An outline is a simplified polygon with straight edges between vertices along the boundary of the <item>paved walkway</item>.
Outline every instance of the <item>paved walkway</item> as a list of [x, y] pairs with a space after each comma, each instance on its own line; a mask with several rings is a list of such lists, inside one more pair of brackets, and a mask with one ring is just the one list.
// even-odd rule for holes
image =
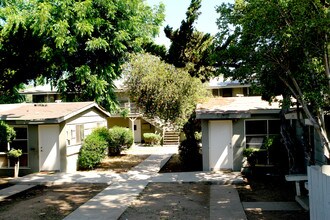
[[169, 160], [173, 153], [177, 153], [177, 147], [142, 147], [136, 146], [125, 153], [144, 154], [153, 154], [144, 161], [123, 175], [109, 172], [89, 172], [65, 173], [56, 173], [48, 175], [44, 174], [32, 174], [10, 181], [19, 185], [14, 186], [24, 185], [33, 186], [33, 184], [52, 184], [75, 183], [106, 183], [110, 185], [90, 200], [81, 206], [65, 218], [66, 220], [103, 219], [118, 219], [132, 201], [139, 195], [149, 182], [202, 182], [204, 181], [217, 183], [211, 186], [210, 201], [210, 219], [246, 219], [244, 208], [249, 209], [259, 207], [269, 210], [275, 204], [261, 204], [241, 203], [236, 189], [231, 184], [241, 183], [243, 180], [239, 173], [217, 172], [197, 172], [175, 173], [166, 173], [162, 174], [158, 173], [161, 167]]

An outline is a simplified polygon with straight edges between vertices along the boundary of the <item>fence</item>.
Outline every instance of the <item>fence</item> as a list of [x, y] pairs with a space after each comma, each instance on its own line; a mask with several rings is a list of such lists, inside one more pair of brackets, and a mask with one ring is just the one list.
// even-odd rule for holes
[[330, 220], [330, 165], [325, 165], [321, 167], [319, 166], [312, 166], [308, 167], [308, 182], [309, 196], [310, 218], [312, 220]]

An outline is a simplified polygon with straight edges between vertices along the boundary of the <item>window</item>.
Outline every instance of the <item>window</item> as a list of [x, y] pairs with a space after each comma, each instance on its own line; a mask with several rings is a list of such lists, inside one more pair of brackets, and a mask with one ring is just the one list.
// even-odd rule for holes
[[245, 128], [246, 146], [247, 148], [251, 147], [256, 148], [260, 148], [262, 145], [266, 137], [268, 137], [271, 135], [278, 135], [280, 132], [280, 120], [246, 120], [245, 123]]
[[67, 139], [68, 145], [72, 145], [81, 144], [83, 139], [84, 139], [84, 125], [82, 124], [78, 125], [70, 125], [68, 126], [67, 135]]
[[[20, 158], [20, 166], [23, 167], [27, 167], [28, 165], [28, 131], [27, 127], [14, 127], [14, 129], [16, 133], [16, 137], [10, 144], [10, 148], [19, 149], [21, 149], [23, 153], [21, 157]], [[8, 158], [6, 153], [9, 149], [8, 145], [6, 146], [0, 146], [0, 168], [3, 168], [14, 167], [14, 161], [13, 161]]]

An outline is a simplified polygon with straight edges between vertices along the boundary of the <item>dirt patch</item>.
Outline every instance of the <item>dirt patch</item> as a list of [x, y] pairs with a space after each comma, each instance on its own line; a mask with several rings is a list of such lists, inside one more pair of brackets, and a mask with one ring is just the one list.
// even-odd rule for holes
[[65, 184], [67, 185], [38, 186], [26, 191], [7, 198], [2, 202], [0, 202], [0, 209], [1, 219], [15, 220], [18, 219], [62, 219], [101, 191], [108, 185], [105, 184]]
[[[283, 178], [276, 176], [259, 176], [257, 177], [244, 178], [244, 184], [235, 186], [238, 192], [241, 200], [243, 202], [291, 202], [295, 201], [295, 190], [293, 182], [286, 182]], [[302, 209], [301, 211], [262, 211], [258, 210], [254, 211], [245, 211], [248, 220], [292, 220], [309, 220], [309, 212]]]
[[248, 220], [309, 220], [309, 216], [308, 212], [302, 211], [247, 211], [245, 212]]
[[122, 215], [119, 219], [124, 220], [128, 220], [132, 219], [136, 220], [153, 219], [209, 219], [209, 208], [210, 186], [206, 184], [200, 183], [149, 183], [140, 195]]
[[295, 201], [295, 190], [294, 185], [290, 182], [286, 182], [283, 178], [277, 177], [265, 176], [261, 176], [256, 178], [251, 177], [249, 178], [244, 178], [244, 184], [238, 185], [236, 187], [240, 196], [241, 202], [256, 202], [269, 201], [276, 202]]
[[149, 155], [136, 155], [122, 154], [118, 156], [109, 156], [104, 159], [93, 171], [110, 171], [118, 173], [123, 173], [128, 171], [132, 168], [136, 166], [146, 159], [147, 159]]

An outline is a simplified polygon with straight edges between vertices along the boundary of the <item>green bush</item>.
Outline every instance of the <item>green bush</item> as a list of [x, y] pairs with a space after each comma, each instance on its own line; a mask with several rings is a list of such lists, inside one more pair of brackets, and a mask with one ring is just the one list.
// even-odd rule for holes
[[19, 158], [22, 154], [22, 150], [20, 149], [11, 149], [11, 150], [7, 152], [7, 156], [10, 157], [15, 158]]
[[200, 147], [199, 142], [195, 139], [187, 139], [183, 141], [182, 141], [179, 147], [179, 153], [181, 162], [185, 169], [196, 170], [198, 170], [202, 168], [202, 156], [200, 152]]
[[144, 133], [143, 136], [144, 140], [146, 144], [157, 145], [159, 145], [161, 140], [161, 136], [159, 134], [151, 133]]
[[80, 169], [92, 169], [96, 167], [105, 157], [106, 155], [106, 150], [108, 146], [108, 142], [109, 134], [108, 129], [104, 128], [98, 128], [94, 130], [93, 131], [93, 132], [85, 138], [79, 153], [78, 160], [78, 164]]
[[131, 130], [127, 128], [115, 126], [109, 130], [109, 155], [118, 155], [120, 154], [122, 150], [127, 149], [133, 144], [133, 134]]

